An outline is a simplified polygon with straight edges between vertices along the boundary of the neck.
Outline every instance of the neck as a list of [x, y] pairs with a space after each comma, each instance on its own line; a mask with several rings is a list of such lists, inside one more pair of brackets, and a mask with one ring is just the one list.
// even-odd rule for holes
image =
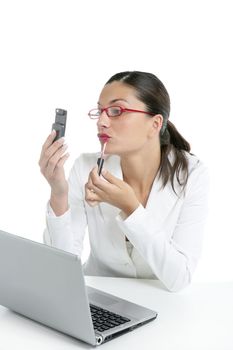
[[161, 155], [160, 144], [158, 146], [146, 151], [142, 151], [135, 153], [121, 156], [121, 164], [123, 175], [123, 179], [139, 193], [145, 193], [150, 191], [151, 187], [159, 169], [161, 160]]

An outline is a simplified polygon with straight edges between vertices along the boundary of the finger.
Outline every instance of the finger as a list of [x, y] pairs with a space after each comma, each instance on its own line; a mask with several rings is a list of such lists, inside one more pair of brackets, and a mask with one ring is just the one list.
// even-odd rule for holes
[[70, 155], [71, 154], [67, 153], [63, 155], [58, 162], [56, 167], [58, 168], [62, 168], [69, 157]]
[[85, 185], [85, 189], [91, 190], [92, 188], [93, 190], [93, 184], [89, 173], [88, 181]]
[[108, 172], [109, 176], [106, 175], [106, 178], [103, 174], [103, 177], [100, 177], [97, 172], [95, 168], [94, 168], [91, 173], [92, 188], [97, 192], [100, 191], [105, 192], [105, 193], [112, 190], [112, 186], [114, 185], [118, 187], [121, 185], [122, 181], [114, 176]]
[[98, 171], [98, 166], [95, 166], [92, 170], [89, 175], [89, 178], [93, 185], [97, 187], [100, 185], [103, 179], [99, 176]]
[[97, 201], [85, 201], [87, 202], [89, 206], [93, 207], [99, 204], [99, 202]]
[[57, 131], [53, 130], [51, 132], [44, 143], [42, 147], [43, 149], [47, 149], [50, 145], [52, 145], [53, 142], [56, 136], [56, 132]]
[[51, 146], [47, 149], [41, 152], [41, 155], [39, 163], [40, 167], [43, 168], [47, 167], [48, 163], [51, 158], [57, 154], [57, 152], [61, 152], [64, 146], [64, 138], [61, 138], [57, 141]]
[[103, 190], [99, 188], [99, 185], [95, 186], [97, 185], [94, 185], [91, 179], [89, 179], [87, 184], [86, 185], [87, 190], [88, 190], [95, 193], [99, 196], [101, 197], [103, 194]]
[[98, 176], [99, 178], [98, 173], [98, 166], [95, 166], [91, 171], [89, 175], [89, 177], [93, 183], [93, 179], [94, 181], [98, 180]]
[[85, 199], [90, 200], [94, 200], [98, 198], [99, 202], [101, 199], [101, 191], [92, 184], [90, 180], [89, 182], [85, 184]]
[[[92, 170], [89, 174], [88, 180], [87, 185], [86, 183], [88, 189], [90, 190], [94, 190], [95, 192], [98, 191], [98, 181], [99, 177], [97, 172], [98, 168], [97, 165], [96, 167], [92, 169]], [[96, 185], [94, 183], [95, 181]]]
[[67, 145], [63, 145], [55, 154], [55, 155], [51, 157], [48, 161], [47, 165], [46, 170], [48, 176], [52, 176], [53, 172], [61, 158], [63, 157], [64, 153], [66, 150], [68, 146]]
[[98, 197], [96, 193], [92, 191], [87, 188], [85, 194], [85, 199], [88, 204], [92, 206], [98, 204], [99, 202]]
[[56, 136], [56, 132], [57, 131], [53, 130], [52, 131], [42, 146], [42, 150], [41, 154], [42, 153], [48, 149], [52, 146], [56, 146], [55, 147], [60, 145], [60, 143], [64, 142], [64, 137], [60, 138], [54, 142], [54, 140]]
[[105, 169], [102, 170], [102, 175], [104, 179], [108, 181], [108, 182], [112, 184], [118, 185], [123, 181], [117, 178], [108, 171]]
[[63, 156], [68, 147], [66, 144], [61, 146], [60, 146], [58, 150], [47, 160], [47, 164], [45, 164], [45, 165], [48, 169], [51, 163], [51, 165], [55, 164], [55, 167], [62, 156]]
[[59, 139], [54, 142], [54, 138], [55, 139], [57, 134], [56, 130], [53, 129], [42, 146], [42, 149], [46, 149], [50, 147], [53, 143], [55, 146], [55, 144], [60, 142], [65, 139], [63, 138], [65, 137], [60, 137]]

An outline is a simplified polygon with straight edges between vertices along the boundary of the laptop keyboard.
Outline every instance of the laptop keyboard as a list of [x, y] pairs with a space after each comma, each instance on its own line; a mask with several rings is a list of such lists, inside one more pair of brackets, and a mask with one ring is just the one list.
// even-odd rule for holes
[[90, 304], [91, 315], [92, 317], [94, 328], [95, 331], [99, 331], [102, 332], [120, 325], [130, 321], [130, 319], [126, 318], [114, 313], [99, 307], [95, 305]]

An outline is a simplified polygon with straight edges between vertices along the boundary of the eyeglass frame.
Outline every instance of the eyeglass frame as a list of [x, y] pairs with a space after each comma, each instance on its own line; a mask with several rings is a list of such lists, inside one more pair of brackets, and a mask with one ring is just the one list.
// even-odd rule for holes
[[[90, 118], [91, 119], [99, 119], [101, 114], [105, 111], [106, 111], [107, 116], [110, 118], [115, 118], [121, 115], [125, 112], [135, 112], [147, 114], [153, 116], [151, 115], [155, 115], [155, 113], [151, 113], [146, 111], [138, 110], [134, 109], [124, 108], [120, 106], [116, 106], [115, 105], [111, 106], [103, 108], [100, 109], [100, 115], [98, 116], [91, 116], [90, 113], [95, 110], [98, 110], [98, 108], [91, 109], [88, 113], [88, 115]], [[109, 116], [108, 111], [109, 108], [113, 108], [114, 107], [120, 108], [121, 112], [119, 115], [115, 116]]]

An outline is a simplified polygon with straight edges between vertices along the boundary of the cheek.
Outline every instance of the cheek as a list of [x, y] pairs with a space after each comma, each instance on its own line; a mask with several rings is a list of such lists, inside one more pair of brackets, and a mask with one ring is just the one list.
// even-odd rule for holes
[[120, 133], [119, 136], [122, 142], [122, 146], [124, 144], [126, 148], [135, 148], [142, 146], [147, 140], [148, 139], [147, 134], [147, 129], [144, 124], [140, 123], [127, 123], [120, 129]]
[[131, 119], [130, 117], [126, 118], [119, 119], [115, 121], [112, 121], [111, 126], [111, 128], [116, 137], [115, 141], [116, 140], [122, 142], [122, 144], [126, 145], [145, 142], [148, 138], [148, 129], [149, 125], [147, 125], [146, 121], [142, 119], [139, 119], [137, 115], [137, 118], [135, 118]]
[[134, 132], [139, 133], [140, 131], [141, 130], [145, 128], [145, 125], [142, 123], [136, 120], [133, 120], [133, 121], [129, 118], [125, 118], [120, 120], [119, 120], [113, 125], [111, 126], [116, 130], [121, 131], [124, 133], [130, 133]]
[[116, 123], [115, 125], [111, 125], [114, 137], [109, 143], [106, 148], [106, 153], [112, 154], [110, 153], [121, 155], [126, 152], [130, 152], [134, 151], [139, 150], [144, 146], [148, 139], [146, 127], [141, 123], [129, 123], [123, 122], [125, 123]]

